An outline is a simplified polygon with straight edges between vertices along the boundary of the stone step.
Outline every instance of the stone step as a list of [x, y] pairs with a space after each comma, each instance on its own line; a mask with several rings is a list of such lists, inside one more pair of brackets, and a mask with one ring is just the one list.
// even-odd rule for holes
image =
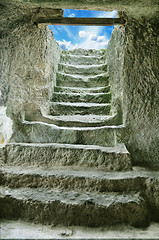
[[107, 70], [107, 66], [106, 64], [90, 65], [73, 65], [61, 63], [59, 63], [58, 66], [58, 71], [63, 72], [69, 74], [74, 74], [91, 75], [97, 75], [103, 73], [105, 73]]
[[119, 224], [120, 223], [124, 223], [139, 227], [147, 226], [149, 222], [148, 213], [145, 201], [139, 194], [133, 193], [128, 194], [114, 193], [109, 193], [105, 194], [101, 193], [91, 193], [87, 192], [83, 193], [71, 191], [66, 191], [68, 192], [53, 190], [24, 188], [14, 189], [0, 187], [1, 196], [0, 199], [0, 210], [2, 218], [12, 219], [19, 218], [44, 224], [48, 224], [68, 226], [76, 225], [79, 226], [88, 226], [95, 227]]
[[22, 125], [21, 126], [21, 133], [20, 137], [18, 132], [15, 132], [12, 136], [12, 142], [25, 142], [30, 143], [28, 142], [37, 143], [51, 143], [76, 144], [88, 145], [111, 146], [115, 146], [116, 142], [116, 136], [119, 131], [121, 131], [122, 127], [123, 126], [89, 127], [59, 127], [55, 125], [42, 122], [24, 121]]
[[[157, 240], [159, 226], [159, 222], [150, 222], [150, 225], [146, 228], [136, 228], [132, 226], [125, 224], [119, 224], [112, 226], [108, 226], [103, 228], [99, 227], [100, 228], [95, 228], [80, 226], [62, 226], [54, 227], [51, 225], [47, 225], [39, 224], [22, 220], [15, 220], [1, 219], [1, 238], [4, 239], [52, 239], [79, 240], [93, 240], [97, 239], [104, 240], [102, 239], [109, 240], [107, 239], [122, 240], [128, 239], [139, 240]], [[72, 236], [68, 237], [65, 236]]]
[[117, 125], [122, 125], [122, 123], [117, 114], [112, 116], [110, 115], [94, 115], [90, 114], [92, 115], [63, 115], [59, 116], [43, 115], [39, 120], [39, 117], [31, 119], [25, 119], [28, 120], [37, 121], [41, 121], [45, 123], [52, 124], [59, 126], [68, 127], [94, 127], [107, 126], [114, 125], [119, 126]]
[[56, 167], [52, 170], [45, 167], [39, 167], [31, 166], [29, 167], [25, 166], [25, 168], [21, 166], [2, 166], [0, 173], [1, 185], [11, 188], [21, 188], [25, 187], [36, 188], [43, 188], [60, 190], [65, 191], [70, 191], [109, 192], [130, 192], [134, 191], [138, 192], [144, 189], [145, 182], [148, 178], [152, 176], [152, 172], [148, 172], [138, 167], [132, 171], [120, 172], [108, 172], [97, 170], [93, 168], [69, 167]]
[[66, 54], [62, 54], [61, 57], [60, 62], [62, 63], [74, 65], [91, 65], [102, 64], [106, 63], [106, 56], [90, 56], [76, 55]]
[[76, 114], [84, 115], [88, 114], [103, 115], [109, 115], [110, 113], [111, 104], [107, 103], [80, 103], [62, 102], [51, 102], [50, 105], [50, 110], [49, 115], [78, 115]]
[[97, 75], [93, 76], [93, 75], [84, 76], [75, 74], [76, 75], [63, 73], [61, 72], [57, 72], [56, 77], [56, 86], [68, 87], [85, 88], [103, 87], [107, 87], [109, 84], [109, 77], [108, 73], [104, 73]]
[[68, 51], [64, 51], [61, 53], [68, 55], [78, 55], [76, 56], [80, 55], [81, 57], [81, 55], [84, 56], [97, 56], [95, 57], [101, 56], [105, 56], [106, 54], [106, 50], [100, 49], [102, 50], [90, 49], [76, 49]]
[[3, 159], [4, 163], [11, 166], [16, 166], [18, 165], [24, 168], [27, 166], [35, 166], [37, 167], [42, 166], [48, 169], [55, 169], [55, 166], [61, 167], [62, 166], [88, 167], [92, 167], [106, 171], [126, 171], [131, 170], [132, 166], [131, 164], [130, 155], [126, 149], [124, 145], [121, 145], [113, 147], [103, 147], [91, 145], [64, 144], [52, 143], [48, 144], [28, 143], [9, 143], [4, 148], [5, 155]]
[[109, 93], [74, 93], [58, 92], [54, 92], [52, 97], [52, 101], [55, 102], [76, 102], [99, 103], [110, 103], [111, 97], [110, 91]]
[[75, 93], [105, 93], [110, 92], [110, 86], [102, 87], [91, 88], [87, 88], [71, 87], [67, 87], [55, 86], [54, 89], [55, 92], [60, 92]]

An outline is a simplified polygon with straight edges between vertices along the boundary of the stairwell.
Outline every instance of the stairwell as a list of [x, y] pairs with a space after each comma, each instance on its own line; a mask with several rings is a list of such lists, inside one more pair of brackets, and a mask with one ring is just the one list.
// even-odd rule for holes
[[[149, 221], [147, 203], [146, 199], [142, 193], [145, 187], [145, 182], [148, 177], [145, 171], [133, 170], [129, 153], [123, 142], [121, 145], [117, 132], [124, 128], [121, 122], [117, 121], [118, 117], [111, 114], [111, 96], [109, 82], [109, 75], [107, 71], [106, 58], [104, 51], [82, 50], [64, 51], [61, 56], [56, 80], [56, 84], [50, 104], [50, 110], [48, 114], [44, 114], [39, 118], [33, 120], [26, 118], [22, 125], [25, 130], [20, 142], [7, 144], [4, 150], [5, 159], [0, 172], [1, 182], [1, 217], [6, 218], [21, 218], [29, 221], [33, 221], [46, 224], [63, 225], [67, 226], [74, 225], [96, 227], [100, 226], [113, 225], [120, 223], [129, 224], [138, 227], [146, 226]], [[13, 139], [16, 140], [16, 133]]]

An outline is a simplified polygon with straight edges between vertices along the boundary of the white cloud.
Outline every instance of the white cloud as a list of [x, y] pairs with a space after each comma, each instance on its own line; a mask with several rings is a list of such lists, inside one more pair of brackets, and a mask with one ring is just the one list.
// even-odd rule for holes
[[114, 11], [108, 12], [99, 12], [96, 16], [96, 17], [101, 18], [115, 18], [117, 13], [117, 12], [115, 9]]
[[63, 41], [57, 41], [60, 47], [64, 50], [68, 50], [70, 48], [71, 42], [72, 41], [65, 41], [63, 38]]
[[78, 45], [79, 48], [90, 49], [105, 49], [107, 47], [109, 40], [101, 41], [103, 42], [95, 41], [90, 41], [88, 38], [87, 40], [82, 42], [79, 44]]
[[90, 35], [89, 38], [91, 41], [97, 41], [97, 35]]
[[97, 40], [98, 42], [102, 42], [106, 41], [106, 37], [104, 36], [98, 36]]
[[81, 31], [79, 31], [79, 37], [84, 39], [80, 39], [80, 41], [78, 45], [79, 48], [90, 49], [102, 49], [107, 47], [109, 41], [106, 36], [102, 34], [102, 30], [101, 27], [95, 26], [96, 27], [92, 26], [94, 27], [83, 27]]
[[79, 34], [80, 38], [83, 38], [87, 36], [89, 34], [85, 31], [79, 31]]
[[68, 16], [69, 17], [75, 17], [75, 14], [73, 13]]
[[76, 48], [78, 48], [78, 44], [73, 45], [71, 42], [72, 41], [67, 41], [63, 39], [62, 41], [57, 41], [60, 47], [64, 50], [72, 50]]
[[104, 28], [104, 26], [84, 26], [86, 27], [81, 27], [79, 33], [79, 35], [81, 38], [88, 37], [91, 39], [91, 37], [94, 38], [101, 34]]

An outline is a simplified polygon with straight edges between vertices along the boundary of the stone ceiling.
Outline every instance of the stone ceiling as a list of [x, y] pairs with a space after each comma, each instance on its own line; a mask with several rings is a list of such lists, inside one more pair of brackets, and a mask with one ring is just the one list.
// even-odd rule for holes
[[97, 0], [46, 0], [1, 0], [0, 3], [5, 4], [14, 4], [17, 6], [33, 8], [42, 7], [42, 8], [67, 9], [72, 9], [76, 8], [77, 9], [98, 10], [104, 10], [108, 11], [113, 10], [123, 11], [127, 13], [127, 15], [136, 18], [157, 18], [157, 17], [159, 13], [159, 9], [158, 0]]

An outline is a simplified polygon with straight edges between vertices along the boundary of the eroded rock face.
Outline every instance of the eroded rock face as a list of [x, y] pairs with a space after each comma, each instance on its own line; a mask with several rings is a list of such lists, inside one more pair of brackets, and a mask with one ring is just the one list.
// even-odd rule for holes
[[[157, 69], [159, 64], [159, 54], [158, 50], [159, 46], [157, 42], [158, 36], [158, 31], [156, 22], [138, 22], [134, 20], [129, 20], [128, 24], [125, 29], [119, 28], [117, 27], [114, 31], [111, 38], [108, 49], [108, 63], [111, 79], [113, 83], [113, 89], [116, 93], [113, 99], [113, 104], [116, 104], [117, 95], [122, 101], [124, 122], [126, 125], [126, 131], [124, 131], [123, 137], [132, 156], [134, 164], [138, 164], [159, 165], [159, 136], [158, 132], [159, 126], [158, 118], [159, 120], [158, 107], [159, 86], [158, 83], [159, 73]], [[123, 91], [121, 95], [120, 88]]]
[[1, 5], [2, 14], [1, 15], [2, 24], [1, 39], [1, 61], [0, 104], [7, 107], [7, 114], [13, 121], [13, 131], [18, 131], [19, 125], [25, 115], [29, 115], [29, 117], [38, 113], [40, 107], [47, 111], [49, 99], [52, 97], [52, 92], [55, 82], [55, 77], [58, 61], [60, 57], [61, 50], [55, 40], [51, 31], [46, 27], [38, 28], [32, 21], [37, 12], [37, 9], [31, 9], [23, 7], [18, 7], [11, 4], [9, 5]]
[[139, 19], [141, 19], [145, 17], [151, 18], [158, 15], [158, 1], [156, 0], [136, 0], [132, 1], [122, 0], [117, 1], [111, 0], [106, 0], [108, 1], [102, 0], [99, 1], [95, 0], [83, 0], [79, 1], [69, 0], [58, 0], [54, 1], [46, 0], [26, 0], [14, 0], [1, 0], [1, 2], [6, 4], [10, 4], [14, 3], [14, 5], [26, 6], [29, 8], [43, 8], [64, 9], [81, 9], [92, 10], [113, 11], [111, 10], [123, 11], [127, 12], [129, 16], [134, 16]]
[[[128, 143], [129, 149], [133, 155], [133, 159], [135, 163], [150, 163], [159, 164], [159, 131], [158, 133], [159, 125], [159, 114], [158, 110], [159, 96], [159, 86], [158, 82], [159, 76], [158, 68], [159, 64], [159, 43], [157, 42], [159, 31], [156, 22], [147, 23], [137, 23], [136, 21], [132, 21], [126, 30], [127, 39], [126, 40], [126, 48], [124, 60], [124, 90], [127, 101], [127, 129], [128, 129], [126, 138]], [[131, 136], [128, 138], [129, 134]]]
[[145, 194], [146, 192], [147, 201], [149, 202], [152, 215], [153, 215], [153, 219], [157, 221], [159, 221], [159, 214], [158, 216], [159, 210], [159, 178], [153, 179], [153, 176], [151, 179], [147, 179], [146, 184], [146, 189]]

